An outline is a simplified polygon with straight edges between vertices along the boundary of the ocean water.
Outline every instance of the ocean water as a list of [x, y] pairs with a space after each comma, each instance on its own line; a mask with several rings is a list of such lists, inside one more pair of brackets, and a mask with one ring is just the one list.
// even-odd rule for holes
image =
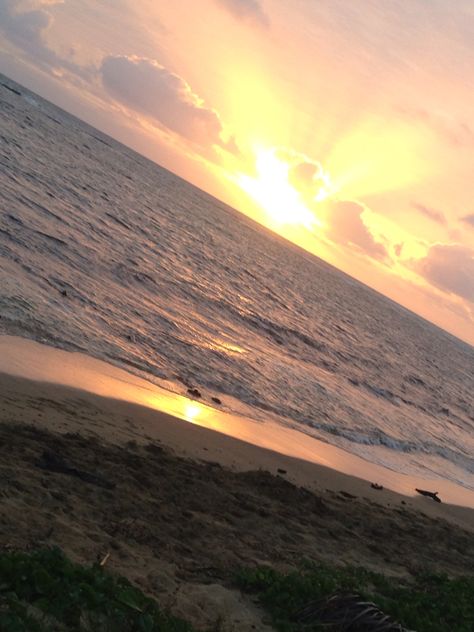
[[430, 324], [315, 257], [296, 248], [190, 184], [0, 75], [0, 333], [23, 336], [60, 348], [85, 352], [183, 394], [190, 384], [200, 389], [207, 403], [213, 395], [222, 398], [222, 408], [263, 422], [269, 418], [400, 472], [450, 480], [474, 490], [474, 349]]

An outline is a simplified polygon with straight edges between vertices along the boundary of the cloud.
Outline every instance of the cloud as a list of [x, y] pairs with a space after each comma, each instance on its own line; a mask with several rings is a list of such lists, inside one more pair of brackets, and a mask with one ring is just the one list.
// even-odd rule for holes
[[291, 167], [288, 175], [289, 181], [293, 186], [299, 190], [306, 190], [314, 188], [314, 186], [321, 182], [322, 170], [320, 164], [310, 161], [301, 161], [303, 162], [298, 162]]
[[417, 272], [433, 285], [444, 291], [474, 303], [474, 249], [458, 244], [436, 244], [431, 246], [426, 256], [415, 262], [414, 267]]
[[388, 258], [388, 254], [383, 244], [376, 241], [362, 219], [362, 214], [365, 209], [361, 204], [353, 201], [337, 201], [329, 204], [329, 213], [327, 218], [328, 226], [327, 234], [330, 239], [337, 243], [353, 247], [375, 259], [380, 260], [384, 260]]
[[418, 203], [413, 203], [413, 207], [426, 217], [442, 225], [446, 225], [447, 221], [443, 213], [437, 210]]
[[356, 202], [348, 200], [340, 200], [334, 197], [336, 190], [329, 177], [325, 172], [320, 162], [294, 150], [280, 147], [275, 152], [275, 157], [288, 166], [287, 178], [289, 183], [298, 193], [303, 204], [319, 218], [324, 220], [326, 237], [336, 244], [342, 245], [381, 261], [386, 261], [390, 258], [385, 246], [374, 238], [363, 218], [366, 207]]
[[43, 7], [47, 6], [51, 6], [60, 4], [64, 4], [64, 0], [7, 0], [10, 4], [14, 5], [22, 12], [34, 10]]
[[154, 122], [189, 140], [202, 146], [218, 145], [233, 153], [238, 152], [234, 138], [227, 141], [223, 140], [223, 126], [217, 112], [213, 109], [206, 107], [203, 102], [192, 90], [188, 83], [178, 75], [169, 71], [155, 60], [133, 56], [115, 56], [111, 55], [104, 58], [101, 64], [100, 72], [104, 86], [111, 96], [125, 105], [147, 116]]
[[50, 73], [61, 77], [88, 90], [101, 79], [104, 87], [111, 96], [131, 109], [146, 115], [152, 122], [183, 137], [207, 150], [211, 159], [217, 160], [216, 146], [234, 155], [240, 154], [235, 138], [226, 134], [218, 113], [204, 104], [184, 79], [166, 69], [155, 60], [133, 56], [105, 56], [98, 65], [79, 65], [73, 62], [74, 47], [70, 47], [70, 58], [63, 57], [50, 47], [47, 39], [48, 31], [54, 22], [54, 17], [50, 10], [51, 5], [61, 4], [63, 0], [0, 0], [0, 32], [18, 49], [24, 52], [35, 65]]
[[288, 182], [297, 190], [305, 204], [310, 208], [312, 207], [322, 194], [330, 189], [330, 185], [328, 177], [325, 173], [320, 163], [297, 151], [283, 147], [278, 147], [275, 152], [275, 157], [288, 165]]
[[249, 20], [255, 22], [261, 26], [268, 27], [270, 23], [269, 19], [262, 6], [259, 0], [216, 0], [218, 4], [225, 8], [235, 17], [239, 19]]
[[461, 218], [461, 220], [463, 223], [467, 224], [472, 227], [474, 227], [474, 212], [473, 214], [469, 214]]
[[48, 31], [54, 23], [54, 17], [45, 7], [62, 4], [64, 0], [0, 0], [0, 32], [17, 48], [25, 52], [39, 66], [48, 71], [59, 68], [69, 71], [75, 75], [91, 80], [94, 70], [88, 67], [82, 67], [67, 59], [60, 57], [54, 50], [50, 48], [46, 40], [46, 36]]
[[474, 130], [464, 121], [457, 120], [445, 114], [431, 111], [421, 108], [400, 107], [397, 110], [405, 119], [423, 125], [432, 132], [439, 136], [452, 145], [459, 148], [464, 147], [472, 147], [474, 144]]
[[[42, 3], [24, 5], [14, 0], [0, 0], [0, 27], [9, 41], [19, 48], [24, 50], [36, 56], [49, 57], [53, 54], [44, 42], [44, 34], [50, 27], [53, 21], [52, 15], [47, 11], [42, 8]], [[22, 7], [27, 10], [22, 11], [18, 11]]]
[[395, 244], [393, 247], [394, 252], [395, 256], [399, 258], [401, 257], [404, 246], [404, 244], [402, 241], [401, 243]]

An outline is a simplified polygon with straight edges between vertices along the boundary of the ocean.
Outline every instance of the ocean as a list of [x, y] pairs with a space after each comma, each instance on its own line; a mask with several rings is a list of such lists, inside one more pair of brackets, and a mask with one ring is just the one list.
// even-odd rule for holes
[[263, 422], [270, 419], [394, 470], [427, 478], [447, 479], [474, 491], [474, 349], [314, 256], [300, 250], [204, 192], [10, 80], [0, 75], [0, 333], [20, 336], [66, 350], [80, 351], [118, 366], [183, 395], [190, 384], [198, 388], [209, 405], [213, 396], [222, 399], [222, 409]]

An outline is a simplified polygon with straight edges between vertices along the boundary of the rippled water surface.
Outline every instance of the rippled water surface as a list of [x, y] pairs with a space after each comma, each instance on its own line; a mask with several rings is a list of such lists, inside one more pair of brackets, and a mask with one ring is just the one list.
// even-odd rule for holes
[[0, 333], [16, 334], [70, 350], [80, 350], [185, 393], [187, 384], [199, 387], [206, 401], [218, 394], [225, 408], [261, 420], [269, 417], [376, 462], [404, 472], [444, 477], [474, 489], [474, 349], [431, 325], [316, 258], [287, 244], [220, 202], [0, 75]]

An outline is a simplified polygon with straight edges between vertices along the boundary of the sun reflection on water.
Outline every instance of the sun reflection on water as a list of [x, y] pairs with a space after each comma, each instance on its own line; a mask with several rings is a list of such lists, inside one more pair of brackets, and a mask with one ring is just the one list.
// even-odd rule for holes
[[196, 418], [200, 416], [202, 412], [202, 407], [197, 404], [191, 402], [185, 404], [184, 409], [184, 416], [186, 420], [190, 422], [195, 422]]

